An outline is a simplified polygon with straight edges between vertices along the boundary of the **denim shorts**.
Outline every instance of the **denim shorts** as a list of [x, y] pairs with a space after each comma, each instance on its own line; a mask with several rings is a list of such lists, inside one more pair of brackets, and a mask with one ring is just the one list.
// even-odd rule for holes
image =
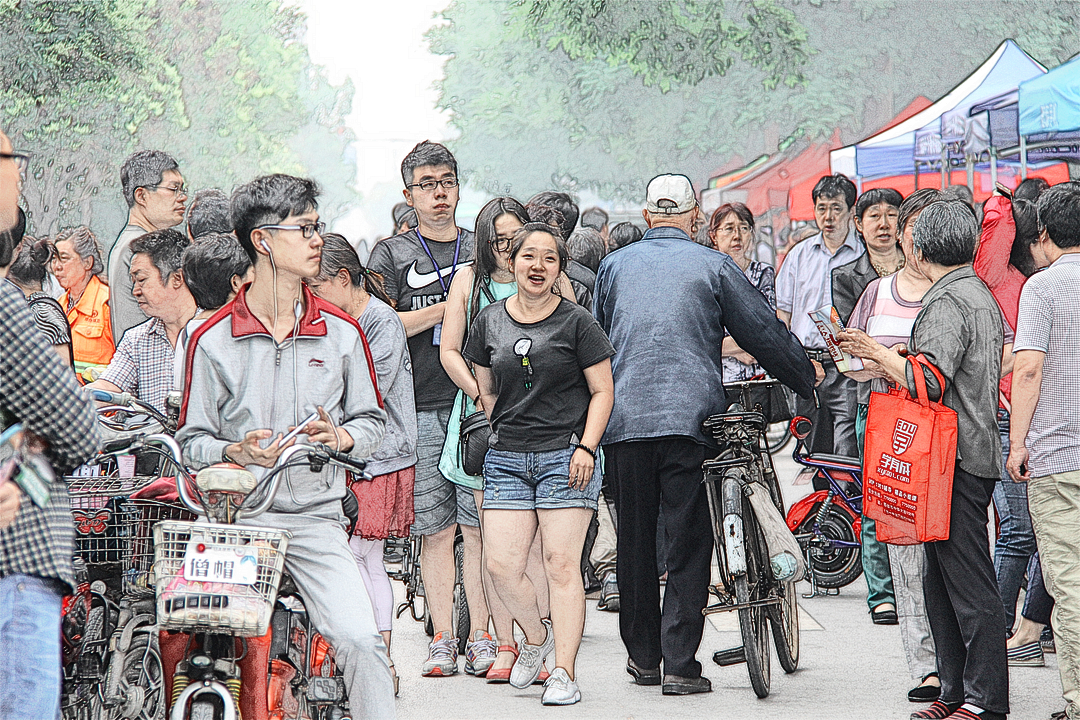
[[485, 485], [484, 494], [484, 509], [519, 510], [575, 508], [596, 509], [602, 481], [601, 463], [597, 460], [590, 483], [580, 491], [569, 486], [569, 464], [575, 448], [569, 448], [540, 452], [515, 452], [490, 449], [486, 454], [484, 466]]

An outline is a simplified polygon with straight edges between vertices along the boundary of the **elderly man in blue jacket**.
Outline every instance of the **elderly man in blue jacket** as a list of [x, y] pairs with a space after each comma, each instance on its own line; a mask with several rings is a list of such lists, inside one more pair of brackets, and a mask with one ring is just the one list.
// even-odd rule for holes
[[[692, 231], [700, 213], [690, 181], [683, 175], [660, 175], [649, 182], [644, 217], [649, 227], [642, 240], [609, 254], [600, 265], [595, 288], [594, 313], [617, 351], [612, 363], [615, 386], [615, 405], [603, 441], [609, 469], [617, 485], [618, 539], [618, 574], [621, 593], [620, 629], [628, 654], [627, 670], [639, 685], [661, 685], [660, 665], [663, 660], [663, 693], [671, 696], [711, 691], [711, 686], [695, 657], [702, 636], [713, 541], [701, 466], [711, 452], [701, 422], [726, 406], [721, 367], [721, 347], [726, 331], [769, 372], [804, 397], [810, 397], [822, 367], [813, 364], [764, 298], [728, 256], [692, 242]], [[662, 503], [669, 542], [668, 578], [662, 611], [656, 557], [657, 517]]]

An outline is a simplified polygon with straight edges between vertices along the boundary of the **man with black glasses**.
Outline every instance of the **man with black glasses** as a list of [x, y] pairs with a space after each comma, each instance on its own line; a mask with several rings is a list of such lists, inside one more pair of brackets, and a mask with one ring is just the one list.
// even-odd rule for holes
[[[293, 440], [283, 441], [283, 434], [300, 425], [303, 442], [322, 443], [358, 458], [368, 457], [380, 446], [386, 419], [366, 341], [354, 319], [313, 295], [302, 279], [319, 275], [324, 224], [319, 220], [315, 182], [281, 174], [258, 178], [234, 191], [231, 201], [231, 214], [238, 241], [254, 265], [254, 280], [192, 334], [186, 356], [185, 387], [177, 440], [182, 445], [185, 459], [197, 467], [225, 461], [243, 465], [262, 478]], [[291, 532], [284, 565], [302, 593], [307, 613], [332, 647], [343, 672], [353, 718], [389, 720], [395, 716], [394, 693], [386, 647], [376, 625], [371, 603], [348, 543], [342, 501], [348, 491], [344, 469], [329, 464], [316, 473], [309, 468], [290, 468], [270, 509], [251, 522]], [[301, 424], [314, 411], [319, 419]]]
[[160, 150], [138, 151], [125, 160], [120, 173], [123, 193], [129, 209], [127, 224], [115, 242], [109, 254], [107, 270], [110, 288], [110, 305], [112, 328], [114, 341], [119, 344], [125, 331], [144, 322], [148, 317], [140, 308], [132, 293], [133, 285], [131, 277], [131, 241], [146, 233], [175, 227], [184, 221], [187, 192], [178, 164], [172, 157]]
[[426, 676], [447, 676], [457, 673], [457, 648], [452, 617], [455, 564], [453, 548], [456, 528], [461, 528], [465, 545], [465, 586], [472, 623], [467, 653], [482, 666], [495, 656], [495, 644], [487, 634], [487, 609], [480, 577], [480, 540], [478, 511], [471, 489], [445, 478], [438, 468], [457, 388], [443, 368], [439, 356], [443, 313], [450, 283], [459, 268], [471, 264], [474, 258], [474, 235], [456, 226], [455, 213], [459, 195], [456, 159], [444, 146], [424, 140], [411, 150], [401, 164], [405, 200], [417, 213], [418, 227], [379, 242], [373, 249], [367, 266], [384, 276], [388, 295], [397, 302], [396, 308], [406, 330], [412, 363], [419, 436], [414, 490], [415, 516], [412, 533], [424, 537], [421, 567], [435, 633], [422, 673]]

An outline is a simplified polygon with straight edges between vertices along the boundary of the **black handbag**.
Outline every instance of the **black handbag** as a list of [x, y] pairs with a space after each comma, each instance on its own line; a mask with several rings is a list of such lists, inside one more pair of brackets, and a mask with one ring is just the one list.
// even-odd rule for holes
[[[482, 476], [485, 456], [488, 449], [492, 428], [484, 412], [477, 411], [466, 416], [465, 401], [463, 396], [461, 408], [461, 416], [459, 430], [459, 454], [462, 468], [466, 474], [474, 476]], [[495, 302], [495, 298], [486, 284], [486, 280], [481, 285], [481, 290], [490, 303]], [[469, 330], [469, 317], [471, 313], [472, 298], [470, 297], [466, 310], [466, 337]]]
[[489, 445], [492, 429], [484, 412], [478, 411], [465, 417], [464, 398], [462, 404], [462, 415], [459, 434], [459, 446], [461, 457], [461, 466], [467, 475], [483, 476], [484, 461]]

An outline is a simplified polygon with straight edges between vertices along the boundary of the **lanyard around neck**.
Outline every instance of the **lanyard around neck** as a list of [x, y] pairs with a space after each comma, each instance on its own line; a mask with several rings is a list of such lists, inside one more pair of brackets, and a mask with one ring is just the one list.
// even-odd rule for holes
[[444, 280], [441, 268], [435, 259], [423, 236], [422, 236], [418, 228], [414, 230], [426, 255], [431, 261], [435, 270], [439, 283], [443, 290], [444, 298], [448, 293], [449, 286], [456, 272], [460, 253], [461, 241], [461, 232], [458, 228], [452, 270], [448, 280]]

